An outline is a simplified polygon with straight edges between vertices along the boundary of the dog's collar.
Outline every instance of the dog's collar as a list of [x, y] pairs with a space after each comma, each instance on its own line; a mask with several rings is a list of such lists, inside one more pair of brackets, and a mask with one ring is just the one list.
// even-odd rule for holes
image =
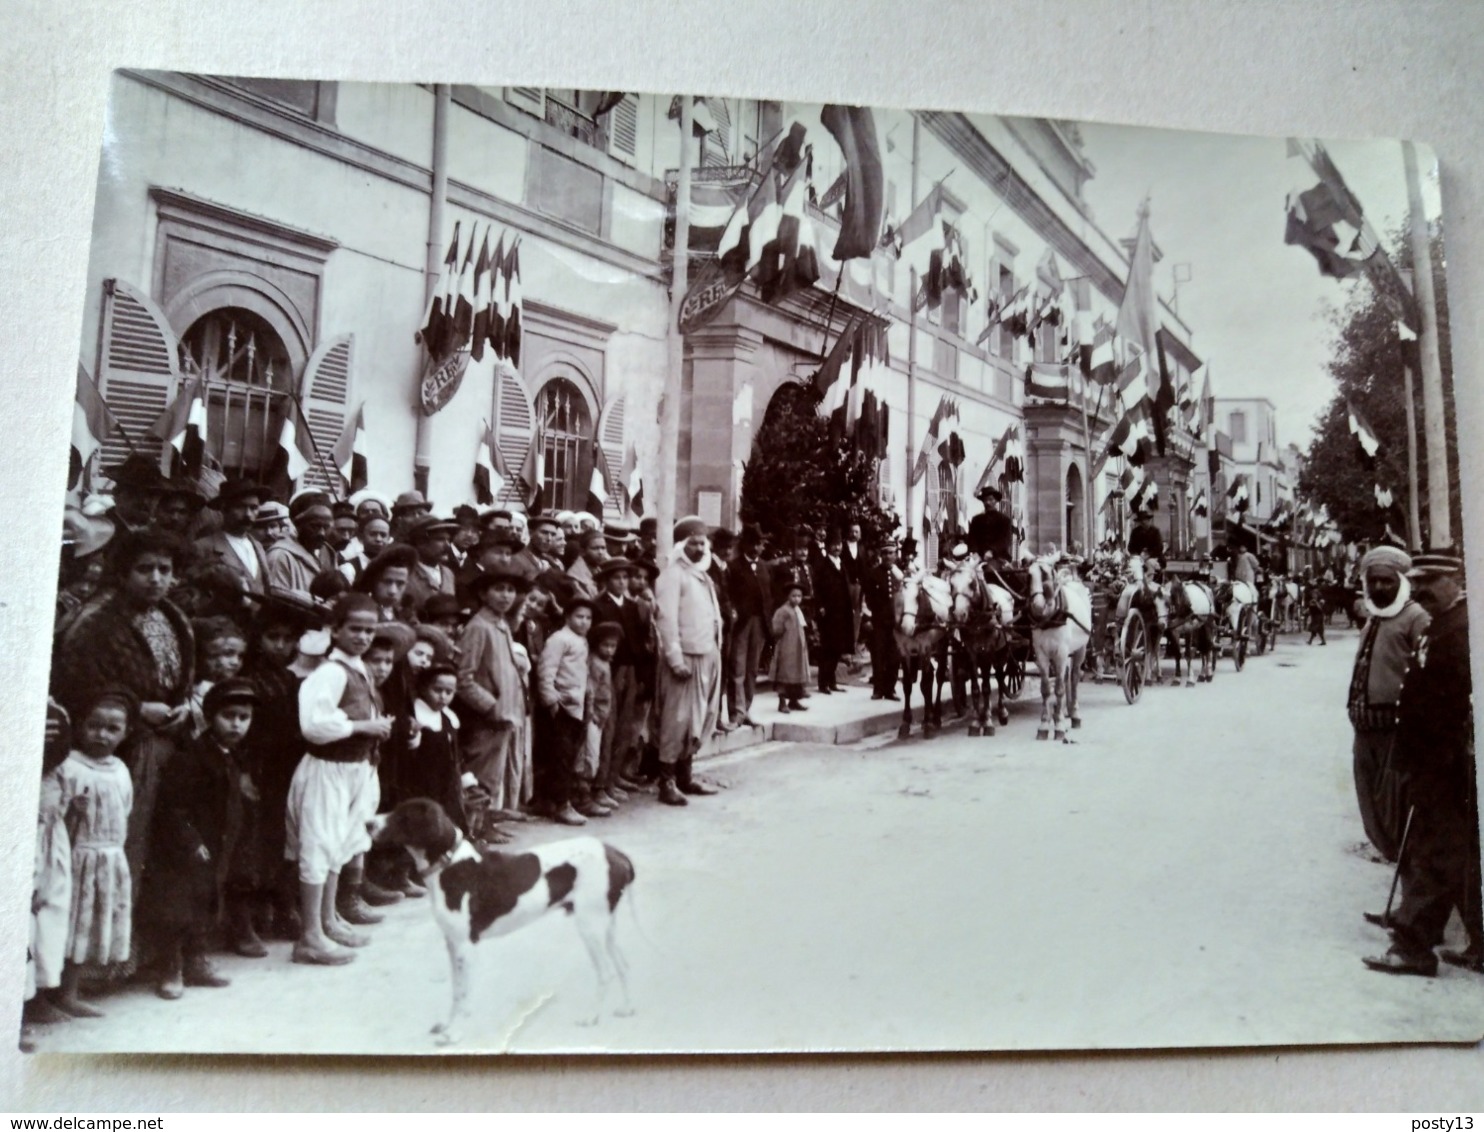
[[423, 869], [418, 872], [419, 881], [425, 881], [435, 873], [448, 866], [452, 861], [459, 848], [465, 843], [462, 833], [456, 832], [455, 840], [448, 850], [432, 861]]

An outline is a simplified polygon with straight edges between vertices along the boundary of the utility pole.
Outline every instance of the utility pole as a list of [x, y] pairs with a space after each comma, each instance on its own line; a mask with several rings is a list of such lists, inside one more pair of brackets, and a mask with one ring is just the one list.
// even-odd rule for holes
[[1427, 466], [1429, 481], [1429, 544], [1440, 549], [1452, 546], [1450, 499], [1446, 440], [1445, 409], [1438, 338], [1436, 307], [1427, 218], [1423, 206], [1420, 177], [1415, 148], [1411, 142], [1403, 142], [1403, 152], [1411, 216], [1410, 233], [1414, 267], [1413, 291], [1420, 317], [1419, 338]]
[[[1415, 550], [1422, 546], [1420, 520], [1418, 484], [1417, 438], [1415, 412], [1413, 372], [1402, 352], [1402, 369], [1404, 385], [1404, 398], [1407, 439], [1408, 503], [1408, 547]], [[1413, 289], [1412, 273], [1408, 271], [1398, 271], [1409, 292]]]
[[[448, 181], [447, 143], [451, 88], [450, 84], [437, 84], [434, 88], [434, 101], [432, 152], [432, 183], [425, 265], [425, 310], [439, 281], [444, 253], [444, 228]], [[421, 391], [414, 389], [415, 419], [414, 483], [417, 490], [427, 495], [431, 456], [431, 419], [421, 410]]]
[[667, 336], [667, 366], [659, 413], [660, 441], [655, 481], [657, 498], [656, 533], [658, 562], [666, 563], [673, 544], [672, 534], [676, 516], [676, 498], [680, 404], [683, 392], [684, 338], [680, 330], [680, 313], [688, 286], [688, 237], [692, 171], [693, 97], [684, 94], [680, 98], [680, 141], [672, 263], [670, 318]]

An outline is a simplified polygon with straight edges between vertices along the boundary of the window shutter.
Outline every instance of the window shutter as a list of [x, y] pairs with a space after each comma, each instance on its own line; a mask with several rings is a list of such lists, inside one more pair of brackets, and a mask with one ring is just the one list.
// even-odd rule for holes
[[496, 501], [499, 505], [524, 510], [525, 496], [519, 481], [533, 437], [534, 409], [524, 386], [517, 375], [507, 367], [497, 367], [498, 379], [496, 385], [496, 443], [510, 476]]
[[626, 94], [621, 101], [610, 113], [608, 117], [610, 152], [615, 155], [633, 160], [637, 157], [638, 112], [639, 108], [638, 97], [632, 94]]
[[506, 87], [505, 92], [506, 100], [515, 107], [540, 117], [544, 117], [544, 88], [534, 88]]
[[103, 440], [100, 466], [104, 468], [117, 464], [135, 451], [146, 457], [159, 457], [162, 441], [149, 435], [149, 430], [176, 394], [181, 384], [177, 341], [162, 312], [149, 298], [122, 280], [105, 280], [98, 384], [107, 404], [129, 441], [116, 431]]
[[599, 441], [607, 466], [607, 497], [605, 501], [605, 508], [621, 514], [624, 510], [619, 480], [622, 473], [624, 452], [624, 396], [620, 394], [608, 403], [602, 412], [598, 432]]
[[346, 335], [321, 344], [307, 363], [301, 389], [300, 400], [318, 456], [303, 477], [302, 487], [317, 487], [338, 497], [344, 493], [344, 485], [338, 472], [333, 466], [332, 450], [344, 427], [350, 401], [352, 336]]

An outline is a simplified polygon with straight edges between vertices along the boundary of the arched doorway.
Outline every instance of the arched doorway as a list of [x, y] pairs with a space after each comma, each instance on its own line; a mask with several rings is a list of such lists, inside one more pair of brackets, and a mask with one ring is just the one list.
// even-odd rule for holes
[[1080, 470], [1076, 464], [1072, 464], [1068, 470], [1066, 481], [1065, 514], [1065, 525], [1063, 533], [1063, 549], [1070, 549], [1074, 542], [1081, 543], [1084, 538], [1083, 524], [1084, 494], [1083, 480]]
[[553, 510], [580, 510], [586, 507], [589, 486], [592, 475], [592, 448], [594, 433], [592, 418], [586, 399], [576, 384], [568, 379], [559, 377], [548, 381], [540, 390], [536, 402], [538, 435], [541, 439], [544, 479], [543, 505]]
[[208, 419], [207, 453], [227, 475], [261, 480], [269, 471], [275, 459], [282, 424], [295, 378], [288, 350], [274, 328], [258, 314], [240, 307], [222, 307], [204, 314], [191, 324], [180, 340], [181, 368], [187, 376], [199, 375], [203, 380]]

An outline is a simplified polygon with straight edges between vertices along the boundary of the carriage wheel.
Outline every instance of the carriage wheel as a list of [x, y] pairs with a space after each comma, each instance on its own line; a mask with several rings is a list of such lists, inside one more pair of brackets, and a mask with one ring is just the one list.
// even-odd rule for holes
[[1233, 657], [1237, 671], [1241, 671], [1245, 664], [1252, 630], [1253, 612], [1250, 607], [1242, 610], [1239, 619], [1237, 630], [1234, 638]]
[[1265, 653], [1267, 646], [1267, 617], [1260, 613], [1255, 616], [1255, 631], [1252, 646], [1253, 655], [1260, 656]]
[[1121, 682], [1127, 703], [1132, 704], [1138, 700], [1143, 688], [1148, 660], [1148, 640], [1146, 627], [1142, 615], [1136, 610], [1130, 610], [1125, 620], [1119, 641], [1119, 653], [1121, 657]]
[[1005, 674], [1005, 689], [1010, 698], [1017, 698], [1024, 687], [1026, 676], [1026, 668], [1023, 656], [1016, 650], [1012, 648], [1006, 661]]

